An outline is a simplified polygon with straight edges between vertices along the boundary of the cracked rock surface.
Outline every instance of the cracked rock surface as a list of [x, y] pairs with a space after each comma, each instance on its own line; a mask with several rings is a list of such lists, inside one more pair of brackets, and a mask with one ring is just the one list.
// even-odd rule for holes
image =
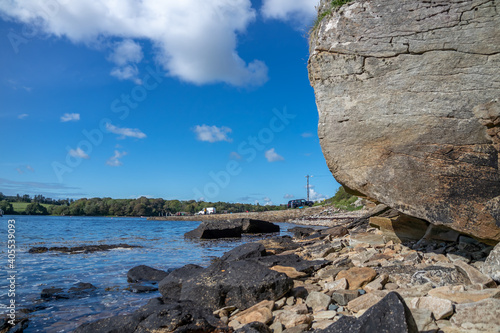
[[[355, 193], [371, 198], [411, 216], [426, 220], [433, 224], [442, 225], [493, 243], [500, 241], [500, 183], [499, 160], [500, 136], [500, 2], [492, 0], [438, 0], [434, 1], [412, 0], [357, 0], [334, 10], [323, 19], [311, 35], [309, 69], [310, 82], [314, 88], [319, 112], [319, 137], [328, 166], [337, 180]], [[326, 10], [331, 1], [322, 0], [319, 12]]]

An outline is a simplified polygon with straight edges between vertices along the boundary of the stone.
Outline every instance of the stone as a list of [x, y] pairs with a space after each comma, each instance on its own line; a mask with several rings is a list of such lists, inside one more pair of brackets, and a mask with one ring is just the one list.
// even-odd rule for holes
[[426, 297], [418, 297], [412, 299], [408, 306], [413, 309], [426, 309], [432, 312], [436, 320], [447, 318], [453, 314], [454, 308], [452, 302], [448, 300], [430, 296]]
[[385, 285], [383, 289], [386, 290], [396, 290], [400, 287], [395, 283], [390, 282], [386, 284]]
[[297, 238], [302, 238], [311, 234], [316, 231], [314, 228], [304, 227], [295, 227], [290, 229], [289, 229], [286, 231], [293, 233], [294, 237]]
[[342, 316], [338, 321], [323, 330], [318, 330], [319, 333], [338, 333], [336, 332], [349, 333], [380, 332], [403, 333], [418, 333], [418, 329], [411, 313], [404, 301], [397, 293], [391, 292], [381, 300], [369, 309], [362, 315], [358, 318], [346, 316]]
[[266, 221], [254, 219], [242, 218], [244, 219], [235, 219], [230, 221], [233, 223], [241, 223], [243, 233], [248, 234], [273, 233], [279, 233], [280, 229], [279, 225]]
[[274, 321], [272, 325], [269, 326], [269, 327], [273, 333], [282, 333], [283, 329], [283, 325], [279, 322], [278, 321]]
[[348, 283], [346, 278], [341, 278], [341, 279], [331, 282], [326, 282], [324, 285], [324, 289], [328, 291], [330, 291], [343, 290], [348, 289]]
[[357, 290], [338, 290], [333, 292], [331, 297], [334, 302], [341, 306], [345, 306], [351, 301], [355, 299], [360, 296], [359, 291]]
[[325, 320], [321, 319], [323, 320], [315, 320], [312, 324], [312, 329], [315, 330], [321, 330], [326, 328], [332, 324], [335, 323], [335, 320]]
[[158, 291], [158, 287], [150, 285], [146, 285], [138, 283], [133, 283], [129, 285], [130, 286], [126, 289], [134, 293], [146, 293]]
[[272, 332], [268, 326], [260, 322], [251, 322], [236, 330], [235, 333], [272, 333]]
[[294, 242], [290, 236], [283, 236], [281, 237], [276, 237], [265, 239], [258, 241], [259, 243], [263, 244], [266, 249], [266, 251], [271, 252], [274, 254], [279, 254], [288, 251], [294, 250], [300, 247], [300, 244]]
[[305, 274], [310, 274], [329, 263], [329, 261], [323, 260], [305, 260], [295, 254], [283, 254], [279, 255], [265, 256], [263, 257], [250, 259], [262, 265], [268, 267], [279, 266], [294, 267], [297, 271], [307, 273]]
[[466, 291], [464, 286], [446, 286], [433, 289], [428, 292], [428, 295], [439, 298], [449, 300], [455, 303], [459, 304], [477, 302], [489, 298], [495, 298], [500, 299], [500, 290], [496, 288], [492, 289], [476, 290], [468, 290]]
[[91, 293], [97, 289], [93, 284], [80, 282], [75, 284], [65, 292], [64, 289], [55, 287], [47, 288], [43, 289], [41, 293], [41, 298], [45, 300], [57, 300], [61, 299], [82, 298], [87, 297]]
[[107, 244], [91, 245], [87, 245], [72, 247], [53, 247], [49, 248], [43, 247], [36, 247], [32, 248], [27, 252], [36, 254], [39, 253], [44, 253], [48, 251], [58, 252], [70, 254], [92, 253], [95, 252], [108, 251], [114, 249], [124, 249], [141, 248], [142, 246], [124, 244], [120, 243], [121, 244]]
[[468, 277], [472, 284], [477, 284], [483, 286], [487, 288], [496, 288], [496, 284], [490, 277], [483, 274], [480, 271], [464, 262], [464, 261], [459, 260], [453, 263], [457, 268], [459, 270]]
[[314, 89], [319, 115], [318, 135], [327, 164], [337, 181], [352, 193], [392, 207], [405, 214], [491, 242], [500, 242], [500, 176], [498, 159], [500, 147], [498, 118], [500, 114], [498, 96], [500, 72], [498, 64], [500, 60], [500, 18], [497, 1], [442, 1], [426, 3], [423, 7], [421, 1], [377, 0], [352, 2], [332, 11], [330, 0], [322, 0], [319, 6], [321, 19], [310, 35], [309, 79]]
[[242, 229], [242, 225], [240, 222], [228, 221], [204, 221], [195, 229], [184, 234], [184, 237], [190, 239], [208, 239], [231, 238], [237, 238], [241, 237], [243, 231]]
[[282, 332], [285, 333], [300, 333], [304, 332], [308, 330], [310, 326], [310, 324], [306, 323], [305, 324], [301, 324], [287, 329]]
[[371, 292], [377, 290], [382, 290], [387, 282], [389, 277], [387, 274], [382, 274], [374, 280], [366, 285], [365, 285], [363, 289], [368, 292]]
[[368, 267], [354, 267], [344, 271], [339, 272], [336, 277], [336, 280], [339, 280], [343, 278], [347, 279], [350, 290], [356, 290], [361, 288], [370, 282], [377, 276], [377, 272], [373, 269]]
[[[293, 280], [288, 277], [284, 274], [271, 270], [256, 262], [251, 260], [241, 260], [239, 261], [217, 261], [202, 271], [193, 278], [182, 282], [180, 300], [188, 300], [207, 308], [213, 310], [226, 306], [233, 305], [241, 309], [245, 309], [263, 300], [276, 300], [284, 296], [293, 286]], [[159, 286], [163, 296], [162, 287], [163, 279]]]
[[489, 254], [484, 263], [481, 269], [482, 273], [488, 276], [495, 281], [500, 284], [500, 244], [499, 242]]
[[500, 299], [494, 299], [490, 298], [478, 302], [461, 304], [456, 305], [455, 309], [455, 313], [450, 320], [453, 326], [459, 327], [468, 331], [474, 329], [483, 332], [498, 332], [498, 328], [500, 327]]
[[306, 300], [306, 305], [311, 308], [312, 308], [314, 312], [325, 310], [327, 309], [331, 301], [331, 298], [327, 295], [323, 293], [314, 291], [309, 293]]
[[204, 269], [200, 266], [192, 264], [189, 264], [184, 266], [173, 271], [159, 283], [158, 288], [164, 299], [168, 299], [179, 300], [180, 298], [181, 288], [183, 283], [191, 279], [195, 279]]
[[348, 234], [349, 233], [348, 229], [342, 226], [338, 226], [330, 228], [321, 230], [321, 234], [325, 235], [329, 235], [334, 238], [337, 238], [342, 237]]
[[422, 285], [430, 283], [435, 287], [450, 285], [468, 284], [470, 282], [464, 274], [458, 271], [454, 265], [447, 265], [443, 264], [430, 266], [424, 265], [418, 267], [411, 265], [393, 264], [393, 265], [376, 268], [376, 271], [380, 274], [389, 274], [391, 282], [396, 283], [400, 286], [412, 285], [410, 286]]
[[299, 278], [307, 276], [307, 274], [302, 272], [298, 272], [294, 267], [289, 267], [277, 265], [270, 268], [270, 269], [275, 271], [278, 272], [286, 274], [289, 277], [293, 279]]
[[333, 319], [337, 314], [337, 312], [335, 311], [321, 311], [319, 312], [314, 314], [314, 319], [317, 321], [322, 320], [326, 320]]
[[383, 236], [381, 235], [370, 233], [357, 233], [355, 234], [351, 234], [350, 241], [350, 246], [354, 247], [361, 244], [361, 245], [366, 244], [373, 246], [384, 245], [385, 245], [385, 242]]
[[411, 312], [417, 326], [419, 332], [432, 333], [436, 333], [439, 329], [439, 328], [434, 319], [430, 310], [424, 309], [411, 309]]
[[351, 301], [347, 305], [347, 309], [350, 311], [355, 313], [369, 308], [376, 304], [384, 298], [389, 292], [387, 291], [373, 291], [375, 292], [368, 293], [357, 298]]
[[280, 310], [274, 312], [275, 320], [279, 322], [287, 329], [300, 325], [305, 324], [309, 327], [313, 319], [312, 315], [306, 314], [308, 315], [302, 314], [296, 314], [295, 312], [286, 310]]
[[245, 310], [237, 313], [234, 317], [230, 318], [236, 320], [242, 324], [246, 324], [255, 321], [261, 322], [266, 324], [272, 321], [272, 311], [274, 307], [275, 303], [274, 301], [265, 300], [258, 303]]
[[420, 219], [400, 213], [393, 217], [386, 217], [378, 216], [370, 217], [369, 222], [370, 226], [374, 226], [382, 231], [382, 235], [386, 241], [392, 241], [396, 243], [419, 240], [424, 236], [427, 229], [428, 223]]
[[168, 274], [167, 272], [160, 270], [145, 265], [141, 265], [131, 268], [127, 273], [127, 281], [130, 283], [134, 283], [142, 281], [151, 281], [158, 282], [164, 279]]
[[220, 259], [224, 261], [242, 260], [250, 258], [254, 258], [261, 257], [266, 255], [266, 250], [264, 246], [260, 243], [246, 243], [235, 248], [225, 253]]

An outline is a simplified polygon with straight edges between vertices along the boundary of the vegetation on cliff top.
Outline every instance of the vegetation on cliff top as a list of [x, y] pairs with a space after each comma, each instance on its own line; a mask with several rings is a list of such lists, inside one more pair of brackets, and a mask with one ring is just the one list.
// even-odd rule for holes
[[318, 11], [318, 15], [310, 31], [310, 33], [314, 32], [317, 28], [322, 20], [326, 17], [332, 14], [334, 10], [352, 1], [353, 0], [334, 0], [330, 1], [330, 6], [323, 10], [320, 9], [327, 7], [320, 7]]

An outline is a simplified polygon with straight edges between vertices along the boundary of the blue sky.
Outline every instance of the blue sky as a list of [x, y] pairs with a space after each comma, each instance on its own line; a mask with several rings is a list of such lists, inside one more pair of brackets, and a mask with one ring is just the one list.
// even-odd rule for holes
[[55, 198], [105, 197], [126, 198], [145, 196], [169, 199], [268, 203], [281, 204], [292, 198], [305, 198], [306, 174], [313, 174], [311, 191], [314, 199], [332, 196], [338, 187], [324, 161], [317, 134], [318, 117], [313, 90], [308, 82], [307, 65], [308, 54], [307, 31], [314, 19], [316, 0], [287, 1], [281, 0], [146, 1], [78, 0], [15, 0], [0, 4], [0, 140], [0, 191], [6, 194], [42, 194]]

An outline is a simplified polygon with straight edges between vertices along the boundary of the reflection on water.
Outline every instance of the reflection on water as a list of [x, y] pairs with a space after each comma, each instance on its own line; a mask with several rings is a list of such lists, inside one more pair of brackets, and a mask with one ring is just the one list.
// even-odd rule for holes
[[[83, 323], [114, 315], [130, 313], [147, 302], [150, 298], [160, 296], [159, 292], [140, 294], [133, 293], [127, 290], [128, 286], [126, 274], [130, 268], [140, 265], [146, 265], [165, 270], [176, 268], [191, 263], [207, 266], [210, 260], [243, 243], [257, 240], [263, 237], [247, 237], [231, 240], [203, 241], [184, 240], [183, 234], [197, 227], [200, 222], [190, 221], [150, 221], [139, 218], [63, 217], [16, 216], [4, 217], [0, 221], [0, 267], [7, 267], [7, 222], [10, 217], [16, 219], [16, 260], [17, 270], [16, 303], [18, 307], [36, 309], [30, 316], [29, 328], [24, 332], [69, 332]], [[27, 253], [31, 247], [75, 246], [119, 243], [142, 246], [142, 248], [124, 249], [116, 249], [104, 252], [69, 254], [49, 252], [38, 254]], [[91, 283], [98, 288], [83, 298], [79, 298], [44, 301], [40, 299], [41, 291], [46, 288], [55, 287], [66, 290], [79, 282]], [[5, 277], [6, 270], [2, 269], [0, 280], [0, 306], [5, 307], [9, 301], [7, 297], [8, 283]], [[284, 223], [280, 225], [283, 234], [294, 225]]]

